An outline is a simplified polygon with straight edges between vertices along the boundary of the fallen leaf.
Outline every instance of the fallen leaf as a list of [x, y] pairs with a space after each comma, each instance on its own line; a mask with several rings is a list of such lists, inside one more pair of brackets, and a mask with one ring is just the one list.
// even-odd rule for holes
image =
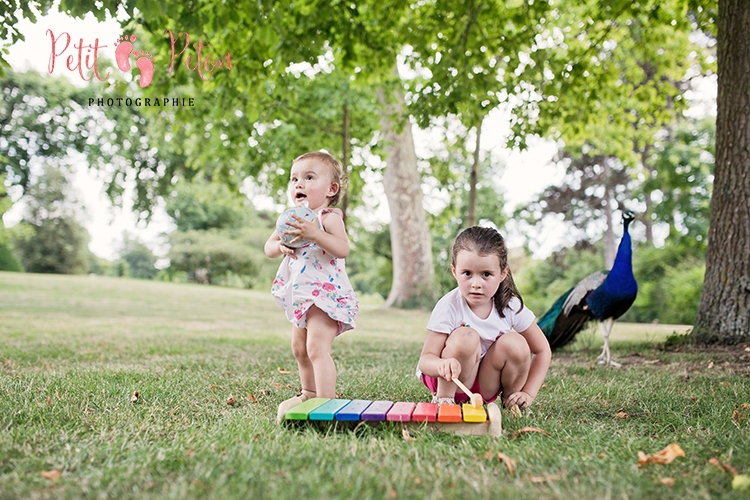
[[137, 402], [140, 398], [140, 393], [137, 391], [135, 391], [131, 397], [130, 399], [130, 403], [133, 404]]
[[647, 455], [643, 452], [639, 450], [638, 453], [638, 466], [641, 467], [648, 464], [669, 464], [678, 457], [685, 457], [685, 453], [677, 443], [672, 443], [658, 453], [651, 455]]
[[278, 383], [272, 383], [272, 385], [274, 388], [287, 389], [291, 389], [294, 387], [291, 385], [285, 385]]
[[750, 489], [750, 476], [744, 475], [736, 475], [732, 482], [732, 488], [736, 490], [746, 490]]
[[517, 404], [513, 404], [509, 409], [512, 416], [516, 418], [520, 418], [522, 417], [522, 413], [520, 409]]
[[236, 398], [232, 395], [231, 394], [226, 402], [227, 405], [234, 406], [236, 403]]
[[56, 481], [61, 478], [62, 472], [59, 470], [51, 470], [49, 471], [44, 471], [41, 473], [42, 477], [51, 481]]
[[733, 476], [733, 477], [739, 475], [736, 469], [730, 465], [722, 462], [716, 457], [713, 457], [707, 462], [718, 467]]
[[291, 373], [291, 372], [287, 370], [280, 367], [277, 367], [277, 372], [281, 374], [287, 374]]
[[247, 396], [247, 398], [250, 402], [255, 403], [257, 402], [257, 398], [256, 397], [253, 393], [249, 393]]
[[550, 434], [546, 431], [536, 427], [526, 426], [522, 428], [515, 431], [510, 437], [511, 440], [521, 435], [528, 433], [540, 433], [544, 435], [549, 436]]
[[531, 482], [536, 484], [541, 483], [556, 481], [560, 481], [560, 476], [558, 475], [549, 475], [545, 476], [529, 476], [529, 479]]
[[750, 409], [750, 403], [744, 403], [740, 405], [741, 410], [742, 409]]
[[732, 384], [730, 382], [726, 381], [723, 381], [719, 384], [722, 385], [724, 387], [730, 387]]
[[629, 416], [626, 412], [622, 411], [618, 411], [614, 416], [615, 418], [624, 419], [628, 419], [629, 417]]
[[494, 454], [495, 453], [491, 450], [489, 450], [485, 452], [484, 456], [485, 460], [489, 460], [493, 458]]
[[421, 478], [417, 477], [414, 480], [414, 484], [418, 485], [422, 483], [422, 482]]
[[408, 442], [412, 442], [417, 441], [417, 439], [411, 436], [408, 431], [407, 429], [402, 429], [402, 436], [404, 440]]
[[661, 484], [672, 487], [675, 483], [675, 479], [670, 477], [663, 477], [665, 478], [660, 478], [659, 481]]
[[709, 363], [707, 367], [708, 369], [712, 369], [714, 366], [714, 362], [712, 361], [710, 362]]
[[389, 488], [388, 495], [389, 498], [393, 500], [397, 499], [398, 498], [398, 494], [396, 490], [392, 488]]
[[505, 464], [510, 474], [513, 475], [517, 464], [515, 460], [509, 456], [501, 452], [497, 452], [497, 457], [500, 461], [500, 462]]

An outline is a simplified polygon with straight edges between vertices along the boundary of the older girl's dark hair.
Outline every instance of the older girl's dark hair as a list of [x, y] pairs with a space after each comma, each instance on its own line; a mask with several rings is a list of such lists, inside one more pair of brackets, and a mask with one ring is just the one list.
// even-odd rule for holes
[[487, 227], [472, 226], [466, 229], [459, 234], [453, 244], [452, 251], [452, 263], [455, 267], [457, 254], [463, 250], [471, 251], [481, 255], [497, 255], [502, 269], [508, 269], [508, 274], [499, 287], [493, 298], [495, 305], [500, 317], [505, 317], [504, 311], [514, 296], [518, 298], [523, 308], [523, 300], [514, 282], [508, 263], [508, 251], [503, 237], [497, 230]]

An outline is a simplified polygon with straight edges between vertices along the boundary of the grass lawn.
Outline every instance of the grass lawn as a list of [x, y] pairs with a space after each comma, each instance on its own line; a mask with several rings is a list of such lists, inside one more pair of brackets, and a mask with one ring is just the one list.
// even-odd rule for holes
[[[709, 461], [712, 457], [750, 476], [750, 351], [747, 347], [663, 350], [663, 341], [674, 332], [686, 332], [687, 326], [617, 324], [611, 338], [613, 357], [625, 365], [619, 371], [593, 364], [602, 344], [597, 329], [581, 333], [574, 344], [554, 354], [550, 372], [530, 414], [516, 419], [503, 409], [503, 437], [463, 437], [414, 428], [406, 440], [397, 424], [342, 430], [274, 425], [276, 405], [296, 392], [299, 382], [289, 344], [290, 327], [268, 293], [203, 286], [96, 277], [0, 273], [0, 498], [65, 498], [376, 499], [537, 499], [749, 498], [750, 490], [732, 489], [732, 476]], [[364, 299], [357, 328], [334, 341], [339, 393], [345, 398], [421, 401], [429, 397], [414, 375], [428, 313], [382, 309], [375, 299]], [[665, 465], [638, 466], [638, 451], [655, 454], [672, 443], [678, 443], [687, 455]], [[497, 454], [509, 455], [516, 463], [513, 474]], [[548, 432], [512, 435], [527, 425]], [[129, 401], [136, 390], [141, 395], [134, 404]]]

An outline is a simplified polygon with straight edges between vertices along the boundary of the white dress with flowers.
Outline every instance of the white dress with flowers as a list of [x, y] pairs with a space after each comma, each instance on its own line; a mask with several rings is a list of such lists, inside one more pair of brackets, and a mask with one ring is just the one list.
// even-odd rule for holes
[[[277, 302], [285, 312], [288, 320], [298, 328], [306, 328], [306, 315], [309, 308], [314, 304], [339, 324], [337, 334], [354, 328], [358, 309], [358, 299], [346, 273], [344, 259], [331, 256], [314, 243], [295, 250], [296, 259], [285, 256], [274, 279], [271, 291]], [[336, 209], [322, 209], [318, 215], [318, 223], [322, 229], [321, 219], [326, 214]]]

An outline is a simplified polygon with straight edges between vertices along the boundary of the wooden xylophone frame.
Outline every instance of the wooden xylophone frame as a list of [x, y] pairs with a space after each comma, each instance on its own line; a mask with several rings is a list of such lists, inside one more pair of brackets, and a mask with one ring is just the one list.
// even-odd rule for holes
[[436, 432], [444, 432], [470, 436], [479, 436], [500, 437], [502, 433], [502, 418], [500, 408], [494, 403], [485, 404], [487, 419], [483, 422], [465, 422], [417, 421], [365, 420], [347, 421], [334, 419], [330, 420], [309, 420], [305, 419], [295, 420], [289, 419], [285, 416], [301, 404], [297, 401], [287, 400], [279, 405], [277, 413], [277, 423], [287, 424], [308, 425], [313, 424], [329, 426], [334, 425], [344, 428], [351, 428], [352, 424], [356, 426], [367, 425], [396, 424], [408, 429], [409, 428], [427, 429]]

